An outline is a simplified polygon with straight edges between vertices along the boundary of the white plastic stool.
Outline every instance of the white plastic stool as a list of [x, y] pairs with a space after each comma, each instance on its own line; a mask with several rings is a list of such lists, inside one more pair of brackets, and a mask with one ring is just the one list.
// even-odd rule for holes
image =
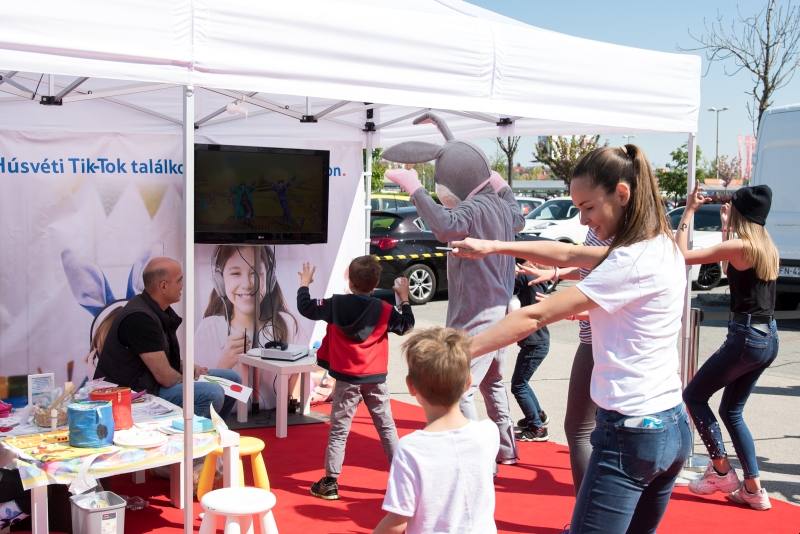
[[254, 523], [260, 526], [256, 529], [263, 534], [279, 534], [271, 509], [276, 505], [276, 498], [272, 492], [260, 488], [248, 487], [230, 487], [210, 491], [202, 497], [201, 504], [205, 512], [199, 531], [200, 534], [215, 534], [218, 515], [226, 519], [224, 530], [225, 534], [252, 534], [254, 530]]

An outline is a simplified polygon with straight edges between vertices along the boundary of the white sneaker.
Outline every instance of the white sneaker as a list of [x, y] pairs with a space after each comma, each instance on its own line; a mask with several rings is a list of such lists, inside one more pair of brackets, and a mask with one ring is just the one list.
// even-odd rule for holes
[[718, 491], [726, 493], [732, 492], [739, 488], [740, 482], [734, 468], [731, 467], [728, 473], [722, 476], [717, 473], [710, 461], [705, 471], [701, 478], [691, 481], [688, 486], [691, 492], [700, 495], [707, 495], [712, 494]]
[[746, 490], [743, 483], [740, 488], [727, 495], [728, 500], [738, 504], [745, 504], [756, 510], [767, 510], [771, 508], [771, 502], [764, 488], [761, 488], [757, 493], [753, 494]]

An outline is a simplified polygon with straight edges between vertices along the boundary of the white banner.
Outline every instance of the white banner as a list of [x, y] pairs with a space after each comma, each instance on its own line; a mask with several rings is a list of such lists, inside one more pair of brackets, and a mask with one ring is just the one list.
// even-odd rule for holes
[[[141, 269], [148, 258], [162, 254], [183, 261], [183, 170], [179, 135], [30, 133], [1, 131], [0, 140], [0, 376], [46, 371], [55, 372], [57, 385], [67, 379], [67, 369], [73, 369], [72, 380], [78, 383], [90, 370], [83, 361], [90, 347], [90, 325], [111, 301], [128, 298], [141, 290]], [[292, 245], [276, 247], [275, 274], [285, 302], [279, 314], [286, 326], [286, 342], [311, 345], [325, 330], [297, 315], [295, 300], [300, 262], [311, 261], [319, 267], [311, 295], [318, 297], [345, 290], [342, 273], [351, 258], [363, 253], [364, 199], [361, 184], [361, 146], [357, 143], [321, 143], [295, 147], [331, 150], [328, 244], [321, 245]], [[203, 245], [196, 248], [196, 330], [204, 318], [212, 287], [211, 262], [214, 246]], [[220, 354], [198, 351], [196, 362], [213, 367], [220, 365]], [[183, 316], [183, 302], [173, 306]], [[222, 319], [226, 336], [228, 319]]]
[[182, 260], [183, 240], [183, 171], [180, 139], [176, 136], [104, 134], [30, 133], [0, 131], [0, 334], [1, 375], [22, 375], [41, 370], [55, 372], [57, 385], [67, 379], [67, 367], [74, 368], [72, 379], [79, 382], [88, 371], [83, 359], [89, 349], [89, 331], [93, 318], [111, 301], [128, 297], [130, 272], [138, 273], [138, 286], [132, 289], [141, 290], [141, 262], [151, 255], [167, 255]]

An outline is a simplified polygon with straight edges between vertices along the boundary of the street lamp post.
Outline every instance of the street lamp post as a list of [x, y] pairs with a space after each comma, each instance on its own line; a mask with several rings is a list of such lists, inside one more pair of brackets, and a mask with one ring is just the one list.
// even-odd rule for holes
[[630, 143], [630, 139], [635, 137], [635, 135], [622, 135], [622, 137], [624, 140], [625, 144], [629, 144]]
[[715, 157], [716, 179], [719, 180], [719, 113], [729, 109], [728, 107], [723, 107], [719, 108], [715, 107], [712, 107], [707, 110], [715, 113], [716, 119], [716, 140]]

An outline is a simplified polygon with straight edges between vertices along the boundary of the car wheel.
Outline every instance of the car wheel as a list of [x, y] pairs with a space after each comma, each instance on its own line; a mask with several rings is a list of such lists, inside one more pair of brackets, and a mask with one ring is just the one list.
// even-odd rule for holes
[[428, 266], [424, 264], [414, 264], [406, 269], [403, 274], [409, 281], [409, 296], [411, 303], [416, 305], [426, 303], [430, 301], [436, 293], [437, 283], [436, 277], [434, 271]]
[[700, 290], [709, 290], [718, 286], [722, 277], [722, 273], [721, 266], [717, 263], [712, 264], [707, 264], [701, 265], [698, 275], [697, 281], [693, 285]]

